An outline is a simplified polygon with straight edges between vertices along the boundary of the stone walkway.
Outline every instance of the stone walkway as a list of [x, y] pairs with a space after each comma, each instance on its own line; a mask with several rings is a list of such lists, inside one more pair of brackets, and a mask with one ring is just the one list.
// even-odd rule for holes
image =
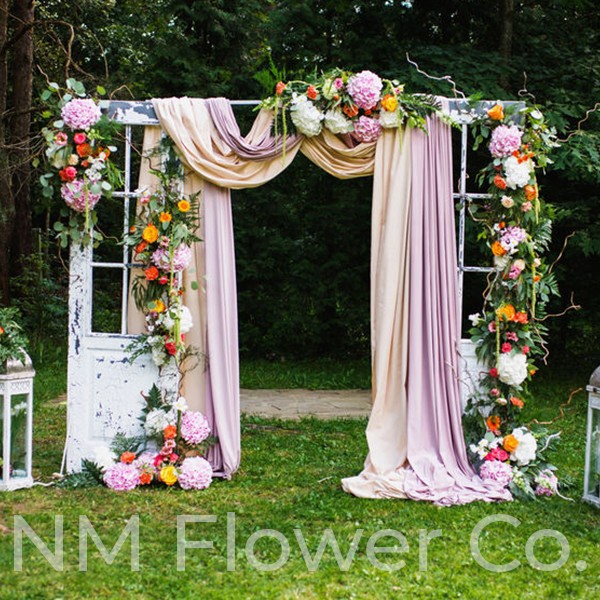
[[242, 389], [240, 393], [241, 412], [249, 415], [287, 419], [297, 419], [310, 416], [322, 419], [347, 418], [359, 418], [366, 417], [370, 414], [371, 404], [371, 390], [317, 390], [295, 389], [254, 390]]

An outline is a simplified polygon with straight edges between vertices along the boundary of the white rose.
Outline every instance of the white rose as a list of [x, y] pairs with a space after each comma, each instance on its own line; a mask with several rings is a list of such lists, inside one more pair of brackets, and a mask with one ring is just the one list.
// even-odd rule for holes
[[519, 443], [517, 447], [511, 455], [511, 460], [515, 460], [518, 466], [524, 466], [528, 464], [536, 458], [537, 442], [534, 436], [524, 428], [518, 428], [513, 431], [513, 436], [517, 439]]
[[527, 358], [525, 354], [520, 353], [516, 354], [512, 353], [504, 353], [499, 356], [497, 368], [499, 380], [510, 386], [519, 386], [527, 377], [528, 372], [527, 367]]
[[513, 207], [514, 205], [514, 200], [510, 197], [506, 195], [502, 197], [500, 201], [503, 207], [509, 209]]

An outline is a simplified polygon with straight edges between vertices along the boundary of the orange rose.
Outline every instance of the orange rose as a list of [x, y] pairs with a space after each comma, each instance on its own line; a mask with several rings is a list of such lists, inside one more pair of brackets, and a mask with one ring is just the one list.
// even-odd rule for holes
[[168, 425], [168, 426], [164, 428], [163, 433], [165, 439], [173, 439], [176, 437], [177, 433], [177, 429], [175, 425]]
[[155, 266], [151, 266], [145, 270], [145, 276], [147, 281], [152, 281], [157, 279], [159, 275], [159, 271], [158, 270]]
[[161, 223], [167, 223], [171, 221], [172, 219], [172, 215], [168, 212], [161, 212], [159, 219]]
[[4, 328], [0, 326], [0, 335], [2, 335], [5, 331], [5, 329]]
[[503, 447], [509, 454], [515, 451], [519, 444], [519, 442], [514, 435], [510, 434], [504, 437], [503, 442]]
[[92, 154], [93, 150], [90, 144], [86, 143], [82, 144], [80, 144], [76, 146], [76, 151], [78, 155], [82, 158], [90, 156]]
[[487, 418], [486, 423], [486, 425], [489, 431], [493, 432], [494, 434], [498, 434], [499, 428], [500, 428], [501, 420], [499, 416], [495, 415], [491, 415]]
[[528, 322], [528, 317], [526, 312], [521, 311], [517, 312], [516, 312], [512, 318], [513, 321], [522, 324], [527, 324]]
[[309, 85], [306, 92], [307, 96], [310, 100], [316, 100], [318, 96], [318, 92], [316, 88], [312, 85]]
[[190, 202], [184, 199], [183, 199], [178, 202], [178, 210], [181, 212], [187, 212], [189, 211], [191, 207]]
[[510, 398], [510, 403], [518, 408], [523, 408], [524, 404], [524, 402], [522, 399], [512, 396]]
[[134, 461], [136, 457], [135, 453], [127, 451], [128, 452], [124, 452], [121, 454], [120, 461], [123, 463], [130, 464]]
[[535, 186], [531, 185], [526, 185], [524, 189], [526, 200], [530, 201], [534, 200], [537, 196], [537, 190]]
[[504, 117], [504, 115], [503, 108], [501, 104], [497, 103], [497, 104], [493, 106], [490, 110], [487, 111], [488, 116], [493, 120], [501, 121]]
[[277, 83], [275, 89], [277, 95], [280, 96], [286, 88], [286, 84], [281, 81]]
[[505, 255], [507, 252], [502, 246], [500, 242], [498, 241], [494, 241], [491, 247], [492, 253], [496, 256], [500, 257]]
[[135, 246], [135, 253], [138, 254], [142, 253], [147, 247], [147, 242], [143, 241], [142, 242]]
[[146, 242], [151, 243], [156, 242], [159, 236], [159, 232], [156, 226], [152, 224], [146, 226], [143, 232], [142, 237]]
[[494, 178], [493, 182], [495, 186], [499, 188], [501, 190], [505, 190], [507, 187], [506, 181], [500, 175], [496, 175]]

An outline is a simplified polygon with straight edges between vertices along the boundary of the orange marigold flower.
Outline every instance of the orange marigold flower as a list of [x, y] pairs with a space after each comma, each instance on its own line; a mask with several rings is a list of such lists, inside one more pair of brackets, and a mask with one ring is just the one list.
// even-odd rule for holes
[[307, 97], [311, 100], [316, 100], [318, 96], [318, 90], [313, 85], [309, 85], [306, 92]]
[[537, 196], [537, 190], [535, 186], [531, 185], [526, 185], [524, 189], [526, 200], [530, 201], [534, 200]]
[[187, 212], [189, 211], [191, 207], [190, 202], [184, 199], [181, 199], [178, 203], [178, 210], [181, 212]]
[[143, 232], [142, 237], [146, 242], [151, 243], [156, 242], [159, 236], [159, 232], [157, 228], [154, 224], [150, 224], [146, 226]]
[[533, 278], [534, 282], [536, 282], [536, 283], [540, 281], [541, 277], [540, 275], [535, 275]]
[[501, 104], [497, 103], [497, 104], [487, 111], [488, 116], [493, 120], [501, 121], [504, 117], [504, 115], [503, 108]]
[[394, 95], [390, 94], [386, 94], [382, 100], [381, 99], [381, 104], [384, 109], [389, 112], [394, 112], [398, 105], [398, 100]]
[[277, 95], [280, 96], [286, 88], [286, 84], [281, 81], [279, 81], [276, 85], [275, 90]]
[[511, 396], [510, 399], [511, 404], [519, 408], [522, 408], [524, 405], [524, 401], [521, 399], [517, 397]]
[[152, 481], [153, 477], [152, 473], [144, 471], [140, 475], [139, 479], [140, 485], [149, 485]]
[[147, 281], [152, 281], [157, 279], [159, 275], [159, 272], [156, 266], [151, 266], [145, 270], [145, 276]]
[[5, 331], [5, 330], [1, 325], [0, 327], [0, 335], [2, 335]]
[[491, 250], [494, 255], [499, 257], [504, 256], [507, 252], [503, 247], [499, 241], [494, 241], [491, 247]]
[[493, 432], [494, 434], [498, 434], [501, 423], [500, 417], [496, 415], [490, 415], [486, 421], [486, 425], [489, 431]]
[[497, 316], [501, 319], [505, 318], [504, 319], [508, 321], [514, 320], [516, 312], [515, 307], [511, 304], [505, 304], [497, 309], [496, 312]]
[[120, 461], [123, 463], [130, 464], [134, 461], [136, 457], [135, 453], [127, 451], [128, 452], [124, 452], [121, 454]]
[[510, 435], [505, 436], [503, 440], [503, 446], [504, 450], [510, 453], [514, 452], [518, 446], [519, 442], [513, 434], [508, 434]]
[[508, 187], [507, 186], [505, 179], [499, 175], [495, 175], [493, 182], [495, 186], [499, 188], [500, 190], [504, 190]]
[[132, 225], [131, 227], [130, 225], [129, 232], [131, 233], [135, 233], [137, 229], [138, 228], [134, 225]]
[[175, 425], [168, 425], [168, 426], [164, 428], [163, 433], [165, 439], [173, 439], [176, 437], [177, 433], [177, 429]]
[[354, 105], [345, 105], [342, 110], [343, 110], [344, 114], [350, 118], [351, 118], [355, 117], [358, 113], [358, 107]]
[[167, 223], [171, 221], [172, 219], [172, 215], [168, 212], [161, 212], [159, 218], [160, 222], [163, 223]]

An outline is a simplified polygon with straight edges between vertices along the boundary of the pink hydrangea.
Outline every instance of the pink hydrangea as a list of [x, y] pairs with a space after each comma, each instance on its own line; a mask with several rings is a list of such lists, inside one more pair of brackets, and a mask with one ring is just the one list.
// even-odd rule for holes
[[193, 489], [198, 490], [206, 489], [212, 483], [212, 467], [203, 457], [191, 457], [185, 459], [178, 470], [178, 480], [182, 489], [187, 490]]
[[489, 149], [492, 155], [497, 158], [501, 158], [509, 156], [520, 148], [523, 132], [513, 125], [512, 126], [500, 125], [492, 133]]
[[494, 481], [505, 487], [509, 485], [513, 477], [512, 469], [510, 465], [499, 460], [491, 460], [483, 463], [480, 470], [481, 479]]
[[540, 472], [535, 478], [536, 488], [534, 493], [538, 496], [552, 496], [558, 493], [558, 480], [554, 473], [548, 469]]
[[98, 105], [91, 99], [74, 99], [64, 105], [61, 111], [61, 115], [66, 125], [74, 130], [87, 130], [99, 121], [101, 117], [101, 111]]
[[358, 142], [372, 142], [377, 140], [381, 133], [382, 129], [381, 125], [378, 119], [371, 118], [366, 116], [361, 116], [354, 124], [354, 130], [353, 135]]
[[132, 464], [137, 468], [141, 470], [145, 468], [153, 468], [155, 459], [157, 455], [156, 452], [144, 451], [134, 460]]
[[[191, 261], [192, 255], [191, 248], [185, 244], [181, 244], [173, 251], [173, 263], [172, 267], [174, 272], [179, 272], [187, 268]], [[152, 258], [153, 263], [160, 269], [164, 271], [170, 271], [171, 266], [168, 248], [166, 249], [161, 247], [154, 251]]]
[[91, 193], [89, 186], [83, 179], [76, 179], [61, 186], [61, 194], [65, 202], [69, 207], [77, 212], [84, 213], [88, 209], [93, 209], [101, 197], [101, 193]]
[[106, 484], [109, 488], [118, 491], [129, 491], [135, 489], [139, 483], [139, 472], [137, 467], [133, 464], [128, 464], [119, 462], [107, 469], [103, 477]]
[[347, 90], [356, 105], [360, 108], [367, 110], [373, 109], [379, 101], [383, 83], [380, 77], [368, 70], [365, 70], [349, 78], [347, 85]]
[[194, 445], [199, 444], [207, 439], [211, 432], [209, 424], [206, 418], [202, 413], [194, 411], [187, 411], [182, 414], [180, 425], [180, 430], [182, 438], [188, 443]]

